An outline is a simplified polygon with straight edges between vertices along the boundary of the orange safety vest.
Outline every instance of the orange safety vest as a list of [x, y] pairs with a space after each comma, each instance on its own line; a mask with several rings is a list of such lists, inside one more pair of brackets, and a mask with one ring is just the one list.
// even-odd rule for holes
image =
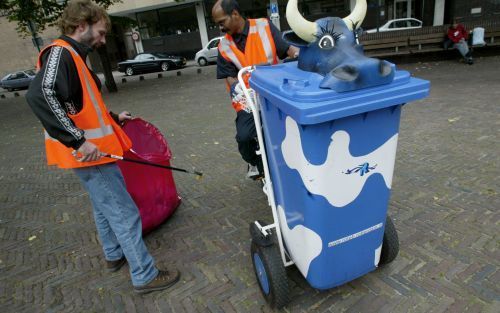
[[[249, 23], [249, 30], [244, 52], [240, 51], [236, 45], [231, 35], [227, 34], [222, 38], [219, 44], [218, 49], [222, 57], [236, 66], [238, 70], [248, 66], [262, 64], [277, 64], [278, 62], [275, 44], [272, 35], [270, 26], [268, 21], [265, 17], [258, 19], [248, 19]], [[232, 105], [237, 112], [243, 109], [243, 105], [234, 101]], [[246, 83], [248, 87], [248, 77], [245, 77]], [[230, 86], [227, 84], [228, 91]]]
[[[57, 39], [41, 51], [38, 58], [37, 69], [41, 68], [41, 56], [47, 49], [53, 46], [59, 46], [67, 49], [70, 53], [76, 66], [81, 84], [83, 97], [83, 107], [81, 111], [74, 115], [68, 114], [68, 116], [78, 128], [83, 130], [85, 139], [96, 145], [100, 151], [109, 154], [122, 156], [124, 151], [129, 150], [132, 145], [131, 141], [118, 124], [113, 119], [109, 113], [104, 103], [100, 92], [93, 78], [84, 61], [71, 45], [62, 39]], [[51, 137], [45, 130], [45, 145], [48, 165], [56, 165], [60, 168], [75, 168], [92, 166], [109, 163], [117, 161], [110, 158], [101, 158], [100, 160], [89, 162], [78, 162], [72, 154], [73, 149], [67, 147], [56, 139]]]

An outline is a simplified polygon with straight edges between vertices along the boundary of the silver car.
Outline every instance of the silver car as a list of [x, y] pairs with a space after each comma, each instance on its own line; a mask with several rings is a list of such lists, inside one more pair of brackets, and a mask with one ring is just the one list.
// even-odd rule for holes
[[195, 60], [198, 64], [200, 66], [205, 66], [210, 63], [212, 62], [216, 62], [218, 54], [218, 45], [222, 37], [218, 37], [211, 39], [207, 45], [201, 50], [197, 52], [195, 56]]
[[[402, 30], [413, 29], [422, 27], [422, 21], [419, 20], [414, 18], [399, 18], [401, 19], [396, 19], [390, 20], [383, 25], [379, 27], [379, 32], [395, 31]], [[377, 32], [377, 31], [376, 27], [375, 29], [371, 29], [366, 31], [366, 33], [373, 33]]]
[[30, 69], [31, 70], [26, 70], [14, 72], [7, 75], [0, 80], [0, 86], [8, 91], [12, 91], [18, 89], [28, 89], [29, 85], [35, 76], [36, 75], [35, 71]]

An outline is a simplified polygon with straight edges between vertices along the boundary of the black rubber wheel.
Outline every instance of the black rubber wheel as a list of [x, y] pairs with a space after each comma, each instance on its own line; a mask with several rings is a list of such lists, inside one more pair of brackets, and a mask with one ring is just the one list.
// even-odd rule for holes
[[198, 62], [199, 66], [205, 66], [209, 63], [208, 62], [204, 57], [202, 57], [198, 59]]
[[272, 308], [282, 308], [290, 301], [288, 281], [284, 264], [283, 263], [277, 245], [274, 245], [263, 247], [252, 241], [251, 248], [251, 254], [253, 266], [260, 289], [264, 297]]
[[162, 62], [160, 66], [162, 71], [168, 71], [170, 67], [170, 64], [167, 62]]
[[125, 74], [128, 76], [132, 76], [134, 73], [134, 71], [132, 67], [127, 67], [125, 70]]
[[393, 261], [397, 257], [399, 250], [399, 241], [397, 232], [395, 227], [390, 217], [386, 216], [386, 221], [381, 252], [380, 260], [378, 265], [384, 265], [389, 263]]

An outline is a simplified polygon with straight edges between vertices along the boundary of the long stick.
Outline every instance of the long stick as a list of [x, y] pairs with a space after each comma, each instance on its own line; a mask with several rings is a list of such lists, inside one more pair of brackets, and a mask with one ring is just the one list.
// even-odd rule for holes
[[109, 154], [108, 154], [104, 156], [107, 157], [112, 158], [124, 161], [130, 162], [147, 165], [177, 171], [183, 172], [196, 175], [197, 179], [201, 179], [203, 175], [203, 173], [198, 171], [192, 171], [180, 168], [164, 165], [139, 160], [131, 159], [120, 156]]

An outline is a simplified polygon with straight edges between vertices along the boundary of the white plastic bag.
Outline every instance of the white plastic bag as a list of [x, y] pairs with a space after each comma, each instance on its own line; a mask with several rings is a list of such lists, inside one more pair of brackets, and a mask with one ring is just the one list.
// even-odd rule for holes
[[481, 27], [477, 27], [473, 29], [472, 46], [482, 46], [486, 45], [485, 41], [484, 40], [484, 33], [485, 29]]

